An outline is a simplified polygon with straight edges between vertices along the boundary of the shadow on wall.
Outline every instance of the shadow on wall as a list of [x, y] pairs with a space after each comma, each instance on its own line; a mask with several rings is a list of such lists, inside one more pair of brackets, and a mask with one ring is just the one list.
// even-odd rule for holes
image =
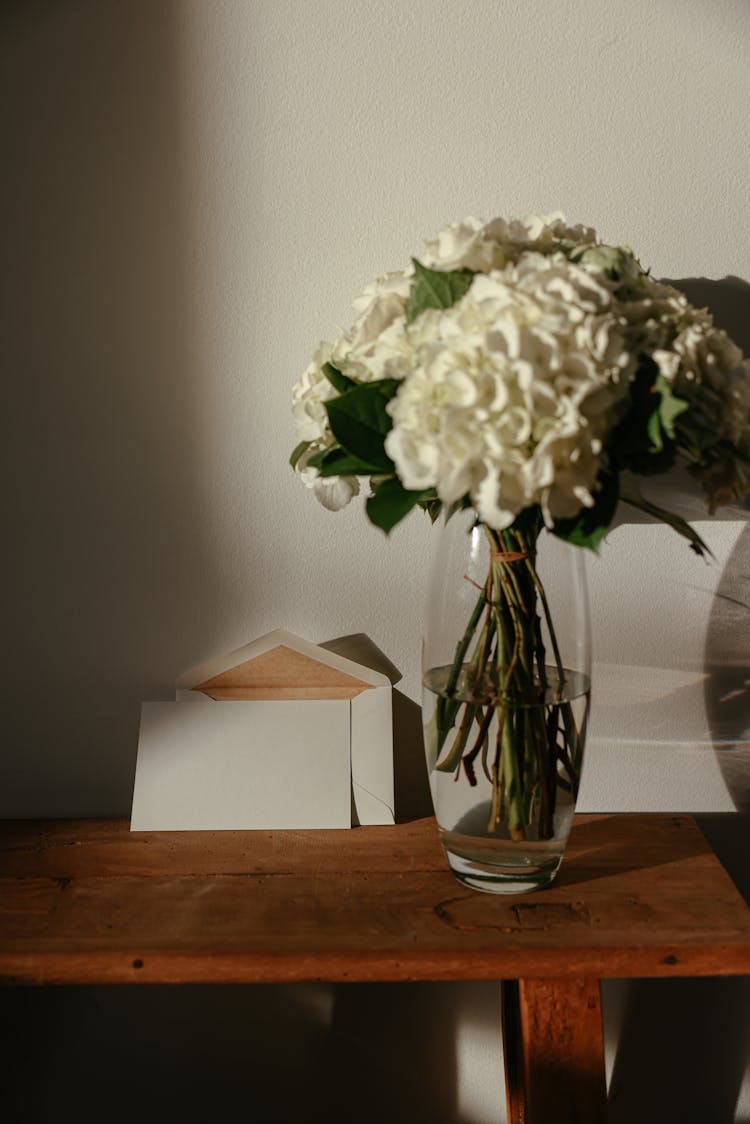
[[197, 986], [5, 988], [1, 992], [6, 1020], [15, 1030], [4, 1052], [2, 1106], [9, 1121], [77, 1120], [80, 1124], [132, 1124], [167, 1124], [244, 1119], [265, 1124], [335, 1124], [428, 1121], [432, 1124], [476, 1124], [457, 1109], [456, 1010], [469, 1008], [475, 1033], [490, 1037], [496, 1050], [497, 1105], [502, 1099], [502, 1055], [499, 1042], [499, 988], [481, 984], [344, 984], [332, 990], [324, 985]]
[[695, 308], [707, 308], [713, 316], [715, 324], [726, 332], [730, 337], [742, 350], [746, 356], [750, 356], [750, 283], [736, 276], [729, 275], [721, 279], [697, 278], [665, 279], [666, 283], [680, 290]]
[[[628, 1124], [636, 1118], [643, 1124], [660, 1124], [671, 1119], [691, 1124], [709, 1120], [714, 1124], [734, 1124], [750, 1049], [750, 980], [655, 980], [634, 982], [628, 990], [610, 1088], [610, 1117], [612, 1124]], [[750, 835], [750, 525], [738, 538], [717, 586], [706, 633], [704, 702], [715, 754], [738, 814], [698, 816], [698, 822], [741, 892], [750, 905], [750, 868], [746, 843]], [[689, 279], [673, 282], [697, 307], [709, 307], [718, 325], [728, 332], [746, 355], [750, 355], [750, 284], [729, 276], [723, 280]]]
[[[467, 997], [457, 985], [382, 984], [336, 985], [330, 1047], [332, 1057], [337, 1059], [334, 1123], [354, 1118], [362, 1124], [428, 1119], [436, 1124], [459, 1124], [457, 1097], [457, 1034]], [[475, 993], [468, 1002], [483, 998]]]
[[3, 673], [5, 737], [0, 770], [1, 816], [124, 815], [130, 810], [141, 698], [172, 690], [175, 669], [210, 628], [200, 591], [215, 582], [201, 497], [196, 391], [197, 349], [192, 335], [190, 222], [186, 207], [183, 80], [178, 5], [73, 3], [16, 3], [3, 6], [1, 48], [5, 114], [3, 197], [6, 271], [13, 288], [4, 297], [12, 386], [5, 400], [7, 479], [15, 480], [4, 528], [13, 570], [2, 645], [9, 664]]
[[320, 646], [381, 673], [389, 679], [392, 685], [394, 789], [396, 822], [404, 822], [433, 814], [425, 759], [420, 706], [394, 688], [403, 676], [399, 670], [365, 633], [347, 635], [323, 642]]
[[86, 1124], [106, 1119], [109, 1124], [174, 1124], [178, 1121], [222, 1121], [237, 1120], [280, 1122], [325, 1119], [337, 1093], [327, 1052], [331, 997], [321, 985], [233, 987], [208, 985], [143, 988], [10, 988], [3, 991], [4, 1009], [15, 1030], [6, 1052], [2, 1103], [6, 1119], [16, 1121], [73, 1120]]
[[[735, 806], [739, 811], [750, 812], [750, 525], [739, 537], [721, 576], [712, 605], [705, 642], [705, 706], [718, 763]], [[710, 309], [716, 324], [734, 340], [746, 356], [750, 358], [750, 284], [738, 277], [728, 276], [721, 280], [690, 278], [669, 282], [683, 292], [695, 307]]]
[[750, 981], [744, 979], [643, 980], [633, 984], [627, 1003], [609, 1090], [609, 1124], [667, 1124], [674, 1121], [683, 1124], [735, 1124], [737, 1104], [747, 1065], [749, 1039], [747, 1026]]
[[741, 812], [750, 813], [750, 525], [739, 537], [724, 569], [712, 603], [705, 644], [705, 702], [707, 718], [718, 763], [735, 807]]
[[[484, 1012], [488, 1026], [499, 1027], [499, 989], [481, 985], [406, 984], [334, 985], [330, 1045], [331, 1056], [337, 1059], [337, 1074], [333, 1089], [329, 1121], [346, 1120], [351, 1112], [364, 1124], [371, 1121], [417, 1119], [426, 1112], [433, 1123], [458, 1124], [457, 1036], [468, 1016], [474, 1024]], [[388, 676], [392, 685], [395, 814], [397, 823], [431, 815], [432, 809], [424, 752], [420, 706], [394, 688], [402, 677], [399, 670], [366, 634], [354, 634], [322, 642], [321, 646]]]

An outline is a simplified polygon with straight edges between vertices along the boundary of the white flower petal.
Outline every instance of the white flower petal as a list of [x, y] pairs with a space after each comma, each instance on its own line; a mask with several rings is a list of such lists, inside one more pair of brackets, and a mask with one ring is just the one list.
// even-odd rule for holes
[[345, 476], [339, 477], [322, 477], [318, 476], [313, 483], [313, 491], [320, 503], [329, 510], [336, 511], [343, 508], [359, 493], [360, 487], [357, 478]]

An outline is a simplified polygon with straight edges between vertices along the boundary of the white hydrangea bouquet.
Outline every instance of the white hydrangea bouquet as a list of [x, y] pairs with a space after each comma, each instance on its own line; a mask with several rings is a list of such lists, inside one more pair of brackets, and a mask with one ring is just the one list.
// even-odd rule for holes
[[620, 499], [670, 523], [699, 554], [707, 549], [693, 528], [680, 518], [651, 504], [632, 483], [633, 476], [666, 472], [680, 459], [704, 491], [709, 512], [750, 492], [750, 364], [705, 310], [696, 310], [678, 290], [649, 276], [629, 248], [602, 244], [591, 228], [569, 224], [560, 213], [511, 221], [466, 219], [443, 230], [407, 268], [378, 277], [353, 304], [357, 319], [331, 344], [322, 344], [292, 392], [297, 441], [290, 463], [327, 509], [340, 509], [369, 481], [366, 515], [387, 533], [416, 506], [436, 516], [470, 507], [490, 542], [492, 563], [475, 611], [458, 643], [449, 689], [438, 710], [438, 754], [452, 731], [454, 740], [438, 767], [454, 772], [463, 762], [471, 782], [478, 738], [468, 741], [467, 727], [485, 728], [481, 760], [494, 786], [491, 825], [507, 818], [512, 838], [523, 838], [533, 825], [540, 839], [549, 837], [557, 780], [578, 787], [581, 733], [563, 706], [559, 728], [524, 729], [520, 775], [504, 759], [503, 710], [494, 736], [495, 756], [490, 756], [485, 706], [512, 696], [526, 698], [547, 685], [548, 667], [536, 623], [545, 612], [544, 593], [534, 569], [536, 542], [543, 529], [577, 546], [597, 549]]

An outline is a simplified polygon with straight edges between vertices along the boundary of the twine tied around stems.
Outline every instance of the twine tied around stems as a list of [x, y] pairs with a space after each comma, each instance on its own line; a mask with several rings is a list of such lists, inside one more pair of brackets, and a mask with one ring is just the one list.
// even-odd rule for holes
[[[529, 551], [504, 551], [495, 549], [490, 551], [490, 558], [492, 562], [509, 563], [513, 563], [527, 559], [529, 556]], [[463, 578], [481, 592], [484, 592], [486, 587], [482, 587], [481, 585], [465, 574]], [[504, 577], [504, 581], [510, 580]]]
[[529, 557], [528, 551], [509, 551], [491, 550], [490, 557], [492, 561], [504, 563], [511, 563], [524, 560]]

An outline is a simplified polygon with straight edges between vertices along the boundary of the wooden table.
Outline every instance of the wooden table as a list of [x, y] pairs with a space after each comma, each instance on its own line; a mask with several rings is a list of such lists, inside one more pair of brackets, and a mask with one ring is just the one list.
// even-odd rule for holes
[[509, 1120], [514, 1124], [553, 1120], [558, 1124], [598, 1124], [607, 1117], [599, 982], [601, 978], [750, 975], [750, 912], [690, 816], [640, 815], [578, 815], [560, 875], [551, 887], [529, 895], [496, 897], [465, 889], [447, 872], [433, 820], [345, 831], [130, 833], [127, 820], [35, 821], [0, 823], [0, 984], [227, 983], [325, 981], [502, 980]]

